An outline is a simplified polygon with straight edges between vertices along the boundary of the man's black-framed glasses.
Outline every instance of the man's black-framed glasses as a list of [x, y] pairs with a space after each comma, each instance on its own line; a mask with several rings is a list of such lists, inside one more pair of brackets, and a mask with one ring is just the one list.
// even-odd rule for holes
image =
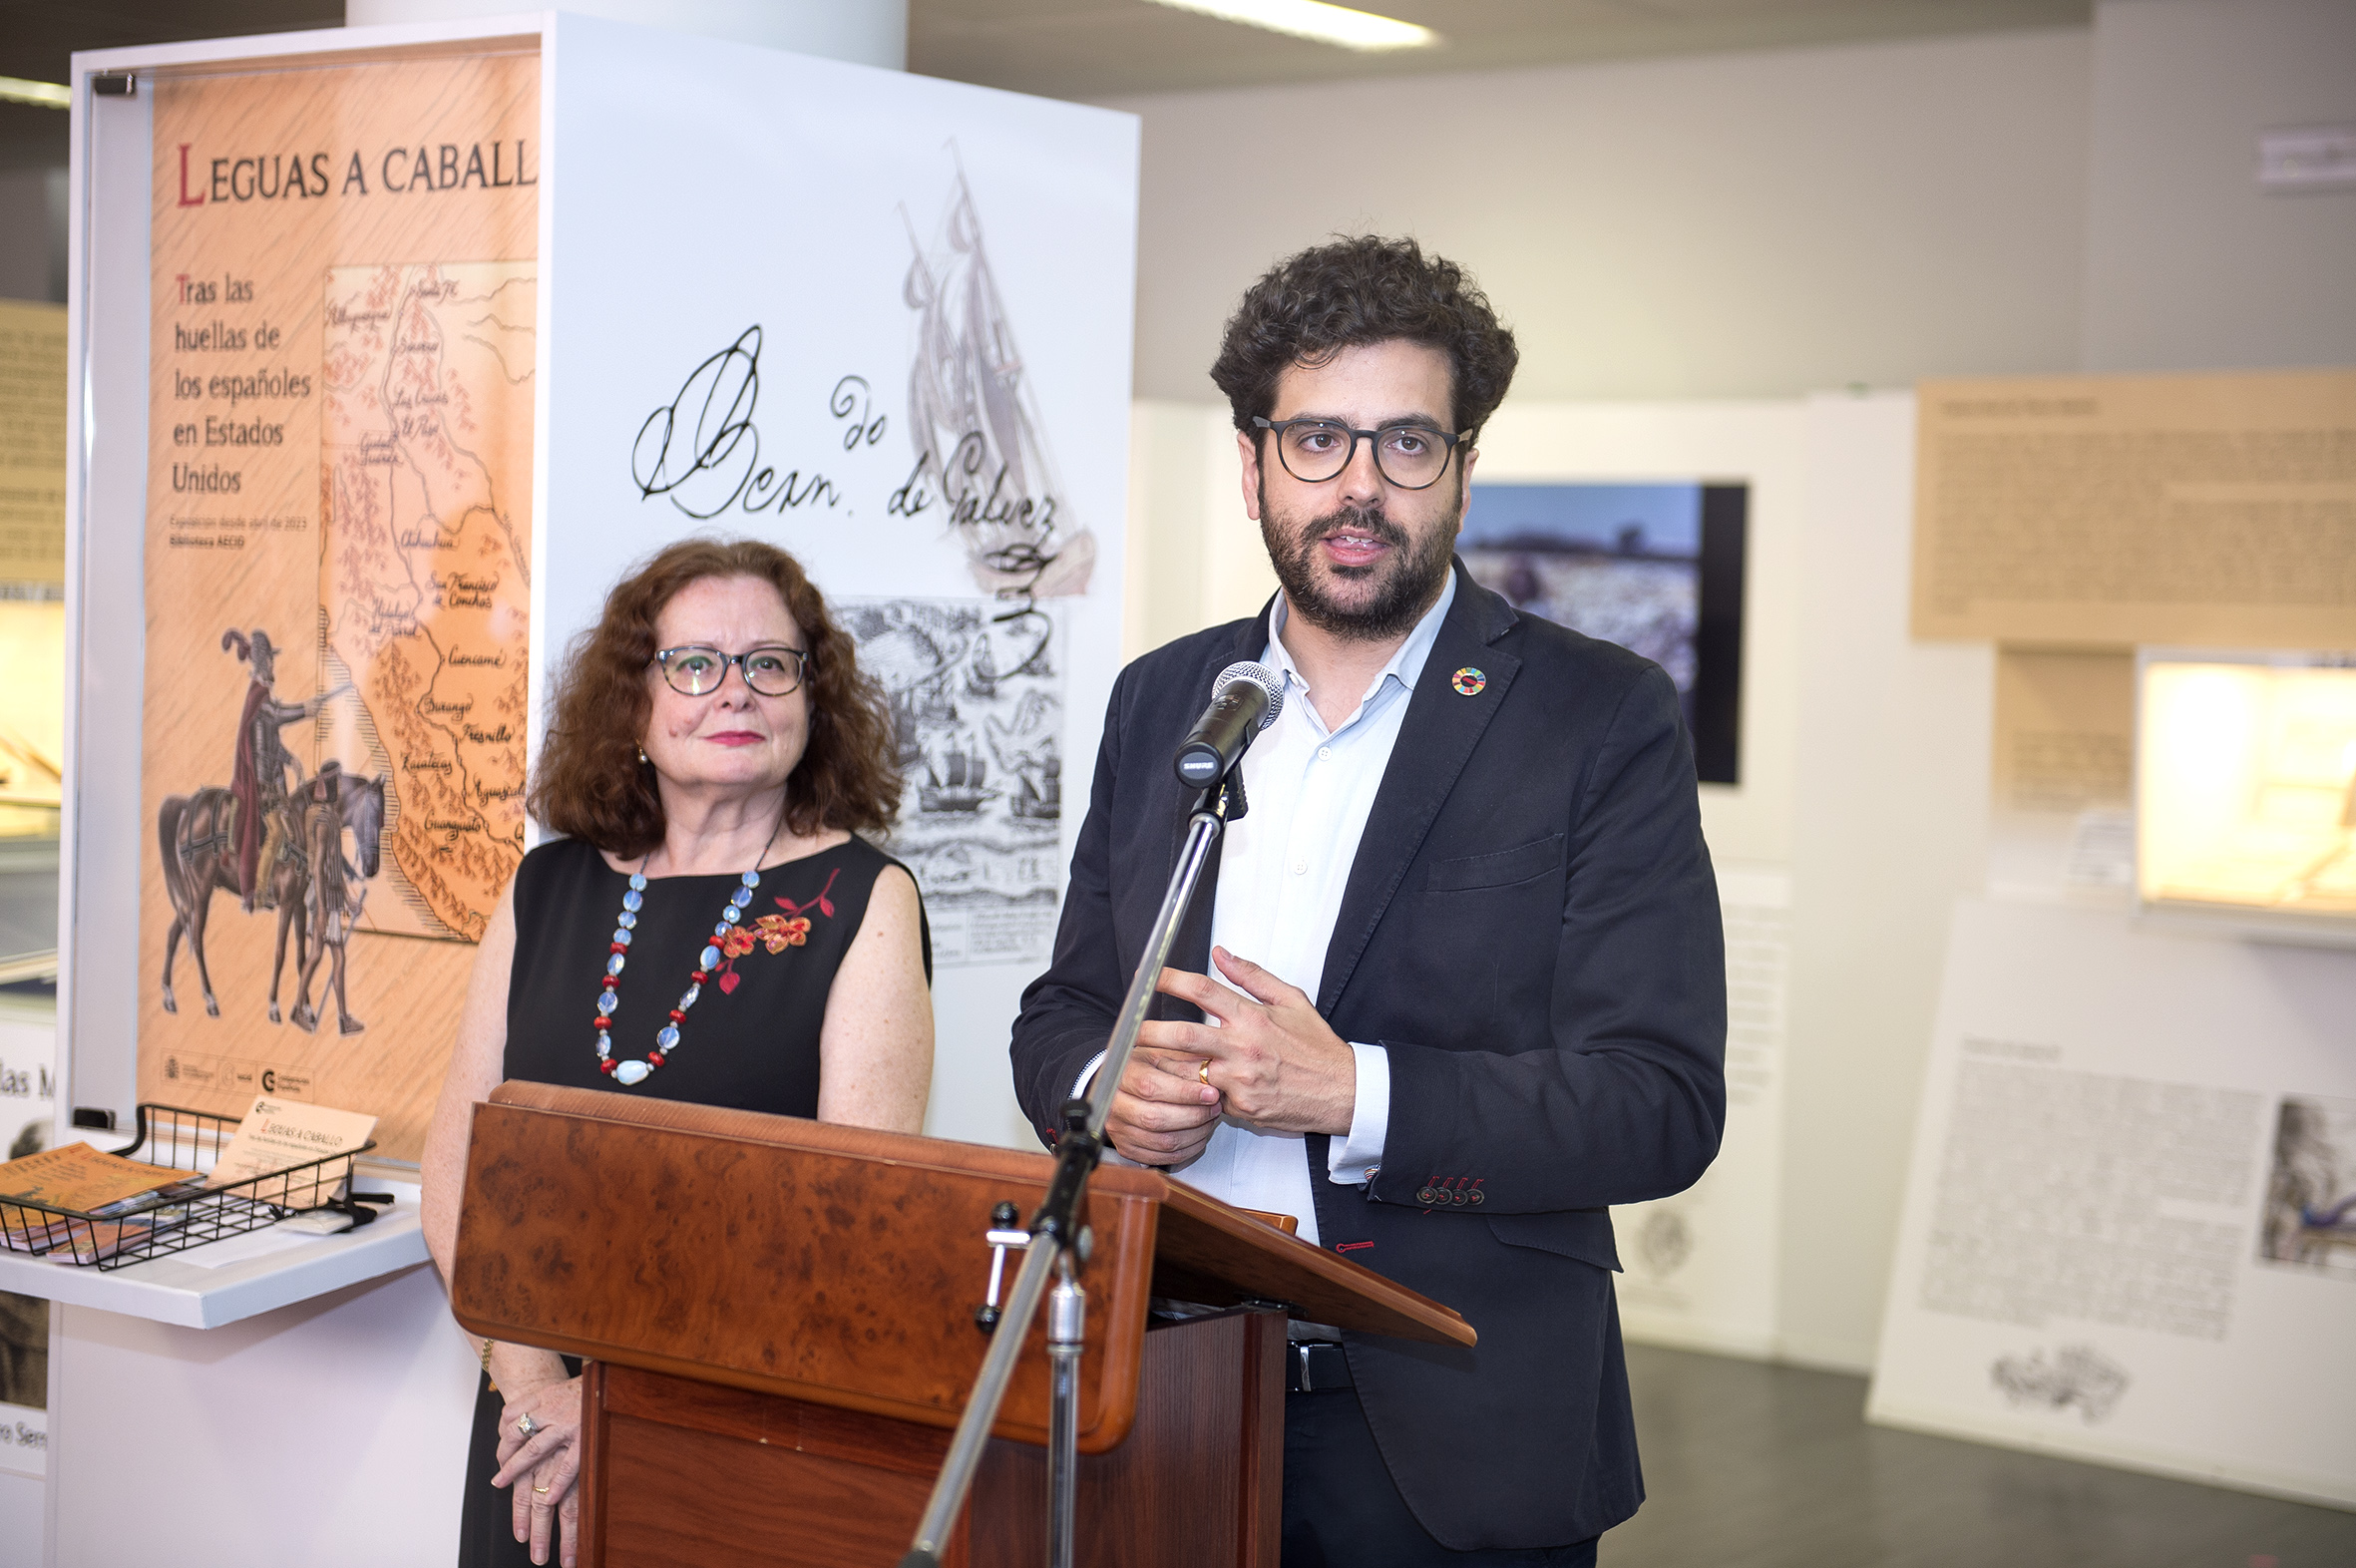
[[1451, 453], [1458, 444], [1469, 441], [1469, 433], [1449, 433], [1420, 423], [1397, 423], [1372, 430], [1356, 429], [1339, 422], [1313, 418], [1274, 421], [1255, 415], [1252, 424], [1273, 434], [1282, 466], [1294, 478], [1305, 483], [1323, 483], [1341, 475], [1353, 460], [1359, 440], [1372, 442], [1377, 469], [1385, 481], [1399, 489], [1420, 490], [1437, 482], [1446, 471]]
[[757, 694], [780, 697], [791, 693], [801, 685], [808, 659], [805, 651], [780, 644], [762, 645], [733, 655], [708, 645], [692, 644], [657, 650], [652, 661], [658, 665], [667, 684], [682, 695], [699, 696], [718, 690], [731, 663], [739, 667], [746, 685]]

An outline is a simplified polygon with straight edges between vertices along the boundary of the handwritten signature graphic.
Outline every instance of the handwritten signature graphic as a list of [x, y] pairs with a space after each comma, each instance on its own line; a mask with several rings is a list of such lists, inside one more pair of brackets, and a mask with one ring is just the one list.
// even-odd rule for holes
[[[642, 425], [632, 448], [631, 472], [642, 499], [666, 497], [677, 510], [701, 522], [735, 508], [751, 514], [816, 506], [840, 507], [843, 497], [837, 485], [821, 472], [762, 464], [760, 435], [752, 420], [760, 393], [759, 364], [764, 330], [755, 322], [728, 345], [696, 366], [672, 400], [653, 411]], [[828, 399], [829, 414], [845, 424], [842, 446], [847, 452], [880, 443], [889, 424], [885, 416], [873, 413], [868, 381], [849, 374], [839, 379]]]

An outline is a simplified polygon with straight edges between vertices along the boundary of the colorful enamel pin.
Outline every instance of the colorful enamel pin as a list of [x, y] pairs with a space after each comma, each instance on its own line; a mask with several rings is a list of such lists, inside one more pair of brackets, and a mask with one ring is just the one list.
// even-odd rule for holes
[[1483, 671], [1476, 667], [1467, 666], [1458, 669], [1451, 677], [1451, 686], [1460, 695], [1468, 697], [1478, 695], [1486, 686], [1486, 677]]

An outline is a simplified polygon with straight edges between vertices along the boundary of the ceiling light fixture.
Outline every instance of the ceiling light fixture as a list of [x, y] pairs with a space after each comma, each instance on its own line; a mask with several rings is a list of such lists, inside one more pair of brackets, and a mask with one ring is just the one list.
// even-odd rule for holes
[[0, 102], [10, 102], [59, 109], [70, 109], [72, 102], [71, 89], [64, 85], [0, 76]]
[[1154, 0], [1158, 4], [1359, 51], [1375, 51], [1430, 47], [1442, 41], [1439, 34], [1425, 27], [1318, 0]]

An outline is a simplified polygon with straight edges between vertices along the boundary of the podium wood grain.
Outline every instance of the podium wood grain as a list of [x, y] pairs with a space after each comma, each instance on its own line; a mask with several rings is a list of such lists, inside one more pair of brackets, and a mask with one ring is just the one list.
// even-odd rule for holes
[[[584, 1568], [675, 1562], [885, 1568], [905, 1551], [988, 1343], [972, 1322], [989, 1267], [983, 1232], [1000, 1201], [1030, 1213], [1052, 1174], [1048, 1156], [591, 1091], [508, 1083], [476, 1110], [450, 1290], [457, 1319], [476, 1334], [589, 1357], [583, 1480]], [[1153, 1171], [1109, 1166], [1093, 1178], [1086, 1214], [1094, 1235], [1080, 1412], [1080, 1559], [1121, 1568], [1276, 1567], [1281, 1530], [1284, 1315], [1427, 1341], [1471, 1345], [1474, 1331], [1449, 1310]], [[1034, 1325], [947, 1562], [962, 1568], [1013, 1568], [1043, 1559], [1047, 1395], [1043, 1330]], [[1150, 1295], [1237, 1309], [1148, 1329]]]
[[[627, 1369], [592, 1365], [588, 1376], [589, 1426], [597, 1435], [584, 1498], [584, 1563], [628, 1568], [692, 1561], [702, 1568], [889, 1568], [907, 1548], [950, 1439], [944, 1430]], [[1284, 1319], [1272, 1310], [1245, 1310], [1155, 1329], [1146, 1336], [1136, 1419], [1127, 1440], [1111, 1452], [1080, 1460], [1076, 1560], [1103, 1568], [1276, 1568], [1281, 1544]], [[975, 1481], [971, 1502], [944, 1556], [945, 1568], [1033, 1568], [1045, 1558], [1045, 1460], [1040, 1447], [993, 1438]]]

